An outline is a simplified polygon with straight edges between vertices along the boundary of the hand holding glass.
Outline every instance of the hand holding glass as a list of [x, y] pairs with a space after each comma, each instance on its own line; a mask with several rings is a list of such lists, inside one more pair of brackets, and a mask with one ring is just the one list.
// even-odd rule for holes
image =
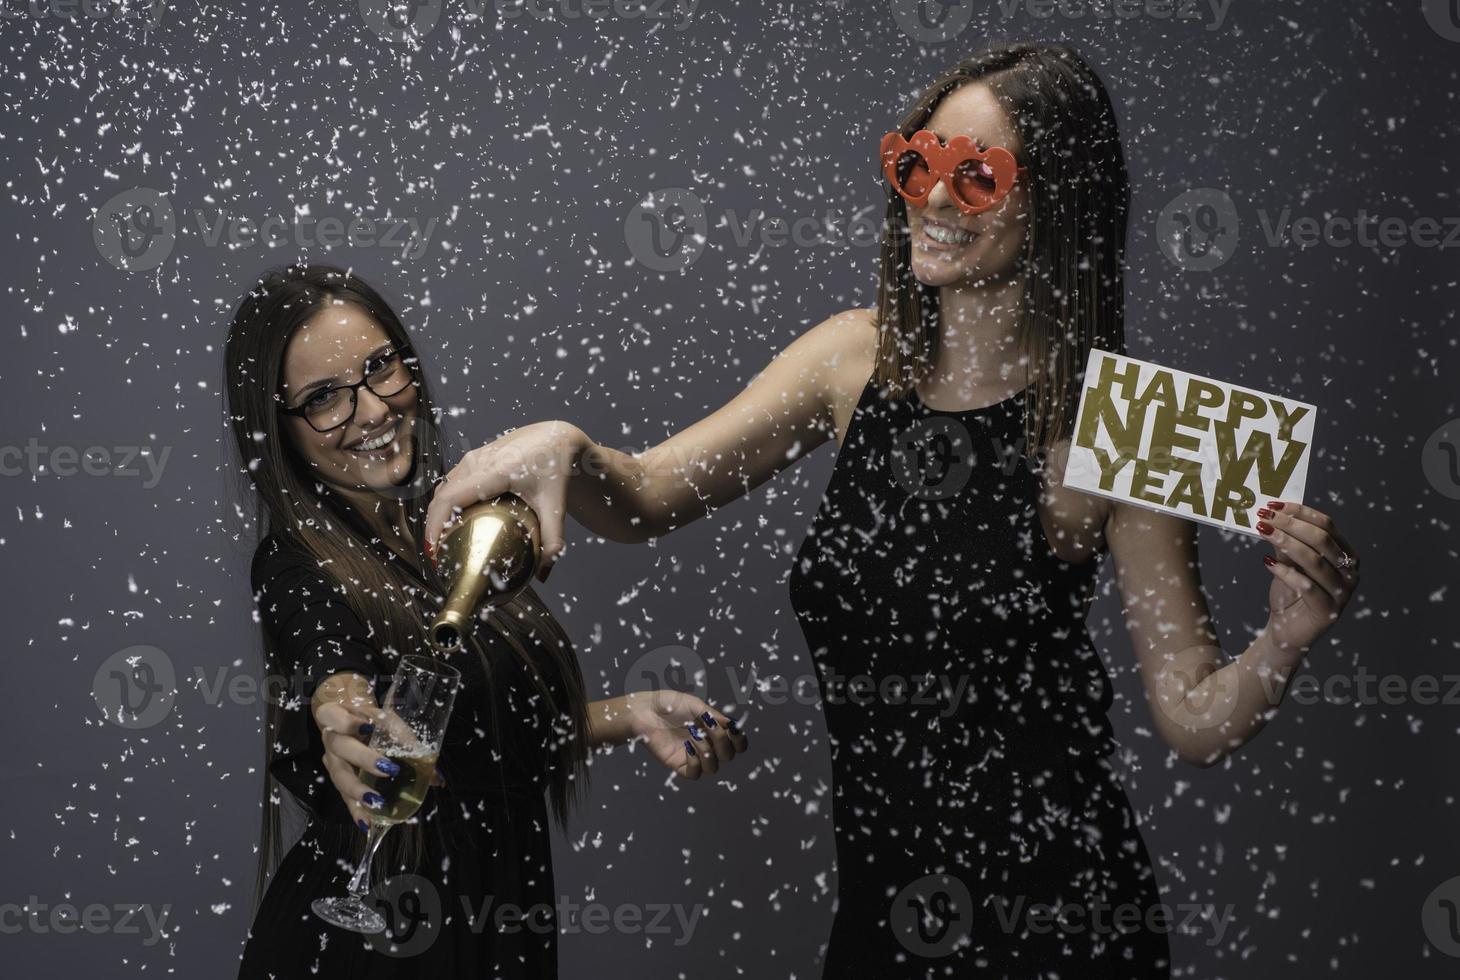
[[414, 816], [426, 797], [461, 677], [457, 670], [427, 656], [402, 656], [380, 711], [369, 747], [398, 764], [398, 772], [393, 776], [361, 768], [359, 778], [385, 801], [372, 815], [364, 854], [350, 882], [347, 896], [317, 899], [312, 905], [314, 913], [337, 927], [358, 933], [380, 933], [386, 928], [385, 918], [364, 903], [370, 889], [370, 867], [376, 851], [389, 828]]

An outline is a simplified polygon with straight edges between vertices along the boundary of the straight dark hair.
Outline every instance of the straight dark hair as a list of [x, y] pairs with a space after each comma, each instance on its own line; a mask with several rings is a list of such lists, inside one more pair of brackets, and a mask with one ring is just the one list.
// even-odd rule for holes
[[[359, 276], [335, 266], [299, 264], [268, 270], [241, 300], [232, 319], [225, 350], [225, 388], [238, 470], [251, 486], [258, 542], [271, 534], [283, 548], [336, 579], [341, 596], [372, 630], [385, 674], [390, 673], [402, 654], [435, 655], [426, 638], [427, 620], [447, 589], [422, 551], [417, 557], [428, 591], [398, 562], [387, 561], [373, 531], [354, 505], [316, 477], [279, 425], [285, 349], [296, 330], [326, 308], [350, 303], [372, 318], [397, 346], [410, 345], [415, 356], [408, 358], [418, 396], [412, 467], [407, 483], [380, 494], [382, 506], [398, 501], [418, 549], [423, 548], [424, 517], [432, 490], [445, 472], [441, 422], [411, 338], [389, 303]], [[547, 784], [551, 805], [559, 824], [565, 823], [571, 802], [586, 782], [587, 718], [584, 685], [571, 640], [531, 587], [492, 612], [488, 624], [505, 638], [535, 686], [562, 721]], [[270, 697], [266, 709], [263, 798], [255, 902], [261, 900], [266, 879], [277, 865], [281, 843], [280, 802], [269, 769], [278, 748], [283, 706]], [[401, 825], [385, 842], [390, 866], [414, 866], [422, 852], [424, 832], [419, 822]], [[267, 630], [263, 630], [265, 677], [286, 675]], [[545, 661], [554, 664], [564, 692], [555, 696], [544, 671]], [[471, 643], [491, 684], [491, 674], [482, 648]], [[356, 856], [363, 855], [364, 834]]]
[[[1129, 181], [1112, 102], [1097, 75], [1071, 46], [1049, 43], [993, 45], [954, 65], [924, 91], [897, 126], [906, 137], [923, 128], [944, 98], [965, 84], [986, 83], [1020, 133], [1031, 201], [1023, 259], [1024, 276], [1022, 346], [1027, 372], [1026, 444], [1029, 452], [1047, 448], [1070, 435], [1078, 405], [1081, 379], [1091, 347], [1124, 353], [1124, 255], [1130, 203]], [[939, 289], [921, 284], [912, 273], [905, 201], [888, 185], [878, 300], [879, 347], [874, 377], [881, 389], [901, 398], [933, 369], [938, 335]]]

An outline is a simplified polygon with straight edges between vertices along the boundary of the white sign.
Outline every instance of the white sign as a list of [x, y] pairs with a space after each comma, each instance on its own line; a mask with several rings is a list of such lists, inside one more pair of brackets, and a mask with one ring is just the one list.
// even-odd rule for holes
[[1089, 357], [1064, 483], [1076, 489], [1257, 536], [1255, 510], [1273, 499], [1302, 503], [1316, 414], [1314, 405], [1198, 376], [1097, 349]]

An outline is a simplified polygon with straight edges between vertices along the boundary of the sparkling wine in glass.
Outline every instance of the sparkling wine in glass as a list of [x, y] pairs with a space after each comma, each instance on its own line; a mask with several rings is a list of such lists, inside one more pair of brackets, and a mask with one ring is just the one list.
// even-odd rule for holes
[[384, 917], [364, 902], [370, 891], [370, 863], [389, 828], [414, 816], [425, 799], [461, 679], [459, 671], [430, 657], [410, 655], [402, 657], [380, 710], [369, 747], [399, 764], [397, 776], [387, 776], [372, 769], [358, 769], [361, 780], [384, 799], [383, 805], [372, 813], [364, 854], [350, 882], [346, 896], [315, 899], [312, 910], [323, 919], [340, 928], [359, 933], [381, 933], [387, 928]]

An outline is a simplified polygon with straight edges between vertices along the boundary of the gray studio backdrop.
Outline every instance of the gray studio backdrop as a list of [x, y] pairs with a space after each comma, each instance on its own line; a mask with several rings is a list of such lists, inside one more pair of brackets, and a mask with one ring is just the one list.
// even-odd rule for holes
[[[1119, 112], [1134, 188], [1128, 288], [1130, 352], [1174, 367], [1282, 393], [1319, 406], [1308, 500], [1338, 517], [1366, 564], [1362, 594], [1304, 668], [1305, 691], [1237, 758], [1204, 772], [1174, 763], [1154, 735], [1108, 574], [1090, 622], [1117, 682], [1118, 761], [1182, 931], [1172, 939], [1182, 977], [1453, 976], [1460, 962], [1456, 784], [1455, 522], [1460, 516], [1456, 379], [1456, 103], [1460, 16], [1453, 3], [1223, 2], [651, 2], [648, 8], [575, 0], [510, 7], [463, 0], [404, 8], [295, 0], [286, 3], [83, 8], [7, 2], [0, 22], [5, 330], [0, 547], [4, 562], [6, 815], [0, 822], [0, 974], [17, 977], [232, 976], [250, 918], [261, 752], [258, 642], [222, 440], [221, 351], [228, 312], [261, 268], [301, 256], [349, 264], [388, 293], [419, 343], [460, 450], [524, 422], [561, 416], [617, 447], [644, 447], [719, 407], [808, 324], [874, 298], [881, 194], [873, 158], [877, 139], [936, 72], [989, 39], [1062, 39], [1076, 42], [1107, 79]], [[827, 740], [784, 579], [834, 462], [826, 449], [750, 496], [650, 547], [614, 546], [572, 528], [569, 551], [544, 593], [576, 641], [591, 688], [605, 696], [666, 676], [753, 708], [752, 751], [718, 779], [684, 784], [627, 751], [597, 761], [590, 800], [556, 842], [557, 891], [570, 915], [560, 952], [564, 977], [817, 977], [835, 886]], [[1230, 649], [1266, 620], [1263, 545], [1203, 529], [1203, 577]], [[146, 658], [146, 724], [123, 728], [100, 710], [137, 658]]]

